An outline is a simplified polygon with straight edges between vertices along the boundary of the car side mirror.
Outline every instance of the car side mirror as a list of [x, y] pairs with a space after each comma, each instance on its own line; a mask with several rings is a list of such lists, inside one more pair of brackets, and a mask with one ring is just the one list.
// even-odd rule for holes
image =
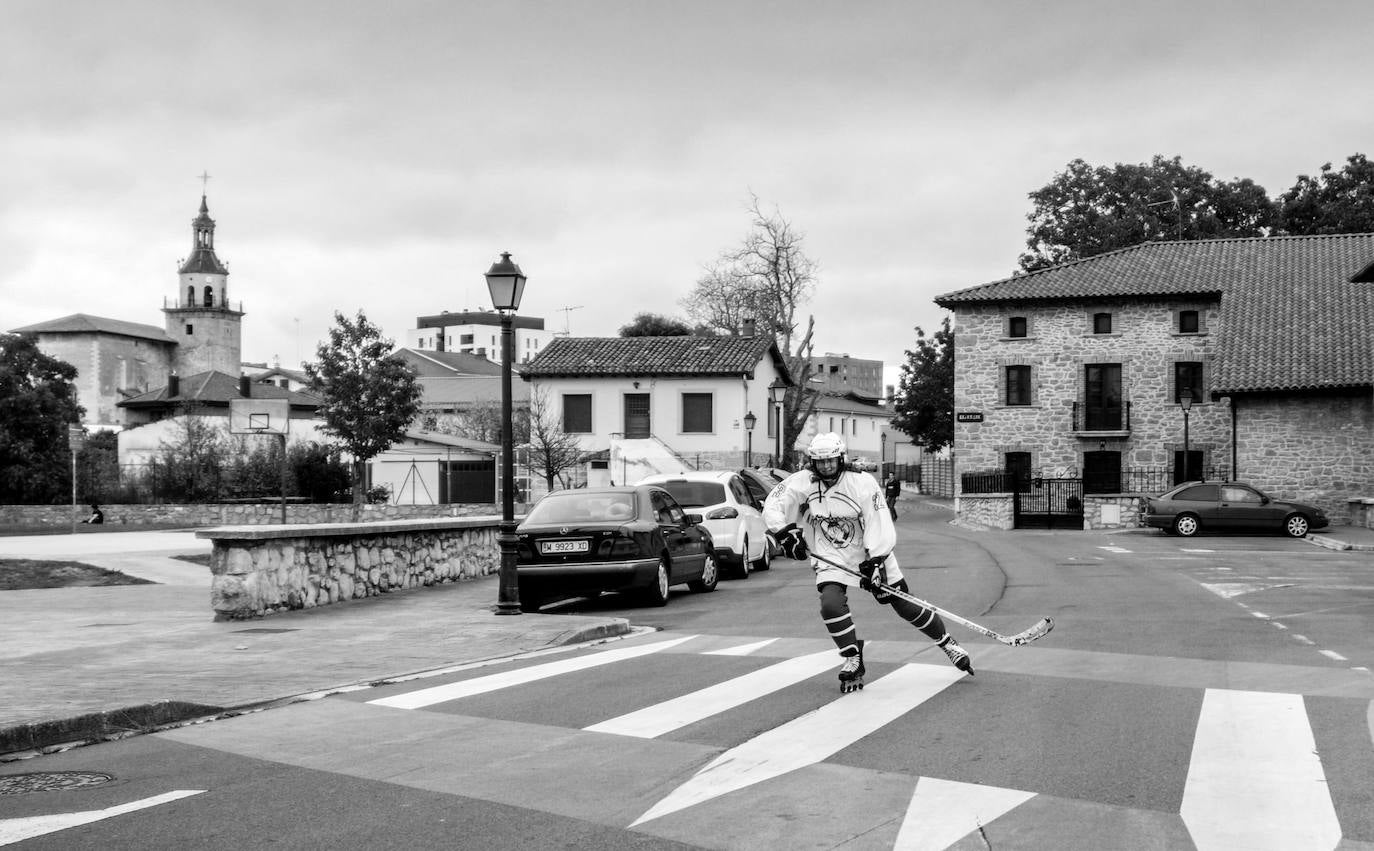
[[694, 513], [686, 513], [687, 525], [699, 525], [704, 522], [703, 515]]

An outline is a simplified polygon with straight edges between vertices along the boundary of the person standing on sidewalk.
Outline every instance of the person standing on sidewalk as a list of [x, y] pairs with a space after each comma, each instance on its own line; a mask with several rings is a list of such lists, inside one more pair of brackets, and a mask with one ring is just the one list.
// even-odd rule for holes
[[901, 485], [894, 473], [889, 472], [885, 480], [884, 489], [884, 494], [893, 520], [897, 518], [896, 504], [901, 492]]
[[808, 467], [791, 475], [770, 492], [763, 509], [765, 523], [784, 555], [796, 559], [808, 559], [811, 551], [859, 572], [863, 578], [812, 559], [819, 595], [822, 621], [844, 660], [838, 675], [842, 694], [864, 687], [863, 640], [859, 638], [849, 609], [847, 589], [857, 586], [872, 593], [879, 603], [886, 605], [936, 643], [958, 669], [973, 675], [969, 654], [949, 635], [941, 617], [933, 610], [885, 592], [876, 582], [905, 592], [909, 590], [893, 554], [897, 535], [889, 512], [884, 511], [878, 483], [872, 476], [847, 469], [845, 443], [834, 433], [817, 434], [808, 448]]

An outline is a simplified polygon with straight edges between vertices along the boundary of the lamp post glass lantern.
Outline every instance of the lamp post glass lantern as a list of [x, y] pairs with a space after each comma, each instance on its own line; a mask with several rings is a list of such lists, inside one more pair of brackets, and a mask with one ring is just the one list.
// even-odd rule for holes
[[780, 381], [775, 380], [769, 387], [770, 400], [773, 407], [775, 438], [775, 448], [773, 466], [786, 468], [782, 454], [783, 414], [783, 403], [785, 399], [786, 386]]
[[745, 467], [752, 467], [752, 433], [757, 421], [756, 416], [750, 411], [744, 416], [744, 423], [746, 430], [746, 450]]
[[501, 555], [499, 574], [498, 599], [495, 611], [497, 615], [516, 615], [521, 613], [518, 585], [516, 524], [514, 518], [513, 412], [512, 395], [512, 363], [514, 356], [513, 333], [513, 315], [522, 300], [526, 278], [507, 252], [502, 252], [500, 260], [493, 264], [485, 275], [493, 306], [501, 315], [501, 420], [502, 424], [501, 479], [502, 518], [498, 538]]

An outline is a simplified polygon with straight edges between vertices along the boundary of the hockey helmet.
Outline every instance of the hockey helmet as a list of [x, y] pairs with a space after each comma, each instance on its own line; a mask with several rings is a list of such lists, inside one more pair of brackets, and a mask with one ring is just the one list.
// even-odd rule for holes
[[[807, 453], [809, 460], [808, 466], [812, 473], [828, 485], [832, 485], [846, 468], [846, 446], [842, 439], [833, 432], [817, 434], [808, 446]], [[826, 461], [835, 459], [835, 464], [819, 464], [818, 462]]]

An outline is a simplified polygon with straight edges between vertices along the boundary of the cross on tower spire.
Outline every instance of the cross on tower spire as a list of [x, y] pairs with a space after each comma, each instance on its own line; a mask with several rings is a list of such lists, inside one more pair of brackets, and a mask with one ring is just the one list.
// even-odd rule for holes
[[211, 177], [208, 173], [208, 169], [207, 171], [203, 171], [202, 175], [197, 178], [202, 180], [203, 188], [203, 195], [207, 193], [208, 187], [208, 181]]

